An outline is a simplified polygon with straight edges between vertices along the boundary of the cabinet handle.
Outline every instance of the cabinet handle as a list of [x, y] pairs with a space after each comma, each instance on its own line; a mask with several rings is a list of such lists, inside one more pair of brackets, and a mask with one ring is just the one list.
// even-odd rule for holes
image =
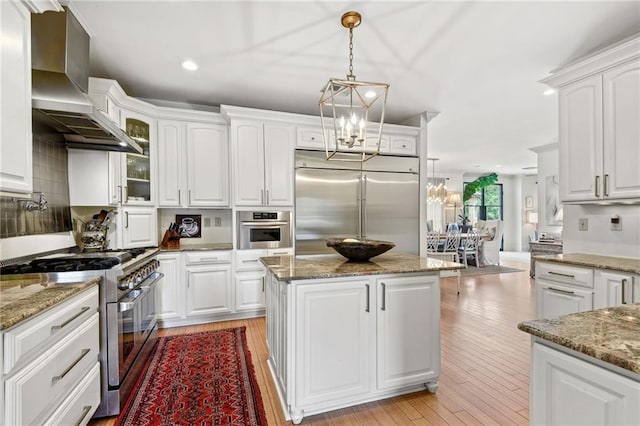
[[124, 186], [123, 189], [124, 194], [123, 195], [123, 203], [128, 203], [128, 186]]
[[551, 275], [555, 275], [560, 276], [571, 278], [575, 278], [575, 276], [571, 274], [567, 274], [551, 271], [547, 272]]
[[610, 175], [606, 174], [604, 176], [604, 197], [609, 196], [608, 190], [608, 186], [609, 176]]
[[370, 312], [370, 286], [369, 284], [365, 284], [366, 288], [366, 307], [365, 312]]
[[122, 203], [122, 187], [123, 186], [119, 185], [117, 187], [117, 201], [118, 203]]
[[82, 307], [80, 311], [80, 312], [68, 319], [66, 321], [59, 325], [55, 325], [51, 327], [51, 330], [57, 330], [61, 329], [70, 323], [77, 318], [90, 309], [90, 307]]
[[59, 375], [57, 376], [52, 377], [52, 382], [54, 383], [62, 379], [90, 352], [90, 349], [83, 349], [80, 356]]
[[574, 295], [575, 293], [572, 291], [564, 290], [551, 287], [548, 287], [548, 290], [561, 293], [570, 295]]
[[129, 212], [125, 212], [125, 228], [128, 228], [129, 226]]
[[189, 188], [188, 193], [188, 203], [190, 206], [192, 202], [191, 199], [191, 191]]
[[204, 258], [201, 258], [200, 260], [201, 262], [210, 261], [216, 261], [219, 259], [216, 257], [208, 257]]
[[274, 252], [273, 255], [286, 255], [289, 253], [285, 251], [282, 252]]
[[87, 406], [84, 406], [83, 409], [80, 419], [75, 423], [75, 426], [78, 426], [82, 424], [85, 418], [90, 411], [92, 407], [91, 405]]
[[259, 261], [256, 259], [252, 259], [248, 260], [242, 260], [242, 263], [256, 263]]
[[626, 299], [626, 294], [625, 289], [627, 281], [627, 279], [622, 279], [622, 304], [627, 304]]
[[599, 190], [600, 181], [600, 177], [601, 176], [597, 175], [595, 177], [595, 197], [599, 198], [600, 197]]
[[178, 203], [179, 205], [183, 204], [181, 202], [181, 190], [178, 190]]
[[266, 278], [262, 277], [262, 291], [264, 294], [265, 290], [265, 279]]
[[266, 199], [266, 205], [269, 205], [270, 202], [269, 197], [269, 190], [267, 190], [265, 191], [266, 195], [265, 197]]
[[381, 310], [384, 311], [386, 310], [386, 285], [385, 283], [381, 283], [382, 291], [382, 297]]

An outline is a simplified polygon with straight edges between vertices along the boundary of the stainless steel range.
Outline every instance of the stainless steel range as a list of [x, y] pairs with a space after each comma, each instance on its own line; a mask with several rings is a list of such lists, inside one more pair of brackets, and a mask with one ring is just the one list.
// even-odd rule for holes
[[35, 259], [28, 263], [3, 267], [0, 273], [4, 275], [30, 273], [46, 273], [55, 281], [61, 283], [73, 283], [101, 276], [100, 292], [100, 353], [101, 375], [101, 404], [93, 417], [109, 416], [118, 414], [126, 401], [137, 378], [156, 341], [157, 331], [156, 288], [163, 275], [157, 271], [159, 264], [156, 258], [158, 250], [154, 248], [87, 253], [60, 253]]

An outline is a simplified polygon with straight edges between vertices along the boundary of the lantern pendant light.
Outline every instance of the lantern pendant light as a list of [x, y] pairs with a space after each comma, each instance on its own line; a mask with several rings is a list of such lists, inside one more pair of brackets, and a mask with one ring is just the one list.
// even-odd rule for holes
[[[349, 71], [346, 80], [331, 78], [323, 89], [319, 103], [326, 156], [327, 160], [350, 161], [363, 162], [379, 154], [389, 84], [357, 81], [353, 71], [353, 29], [361, 24], [361, 14], [351, 11], [344, 14], [341, 19], [342, 26], [349, 29]], [[343, 153], [352, 153], [348, 155], [339, 155]]]

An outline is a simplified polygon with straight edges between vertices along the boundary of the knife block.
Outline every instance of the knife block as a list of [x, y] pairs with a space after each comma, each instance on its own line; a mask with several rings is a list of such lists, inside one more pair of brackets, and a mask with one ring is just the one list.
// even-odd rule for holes
[[178, 232], [171, 230], [166, 230], [161, 242], [161, 246], [167, 248], [180, 248], [180, 235]]

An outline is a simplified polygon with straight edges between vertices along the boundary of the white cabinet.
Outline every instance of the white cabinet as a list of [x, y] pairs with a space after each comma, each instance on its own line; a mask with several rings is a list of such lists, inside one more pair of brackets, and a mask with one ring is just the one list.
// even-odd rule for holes
[[157, 259], [160, 263], [158, 271], [164, 274], [164, 278], [158, 283], [158, 296], [157, 300], [158, 304], [157, 311], [160, 320], [184, 318], [185, 314], [185, 302], [186, 294], [182, 285], [181, 275], [183, 272], [182, 257], [180, 253], [176, 252], [171, 252], [167, 253], [162, 253], [158, 254]]
[[155, 205], [156, 199], [156, 190], [155, 186], [157, 178], [156, 173], [157, 140], [156, 133], [156, 124], [154, 119], [147, 115], [121, 108], [120, 112], [121, 126], [126, 132], [143, 150], [143, 154], [123, 153], [111, 155], [120, 156], [120, 182], [123, 192], [121, 204], [138, 205]]
[[32, 166], [31, 81], [31, 15], [25, 6], [19, 1], [1, 1], [0, 6], [0, 61], [3, 65], [0, 75], [0, 116], [2, 125], [0, 127], [0, 191], [23, 193], [30, 193], [33, 189]]
[[235, 275], [236, 311], [257, 310], [261, 310], [265, 308], [265, 270], [259, 259], [265, 256], [270, 256], [293, 255], [293, 248], [282, 248], [284, 249], [252, 250], [235, 250]]
[[106, 206], [110, 205], [117, 206], [122, 203], [122, 187], [120, 183], [120, 168], [121, 154], [112, 152], [72, 149], [68, 149], [68, 173], [70, 206]]
[[[386, 154], [417, 156], [417, 136], [419, 129], [412, 128], [404, 126], [385, 125], [385, 129], [390, 127], [390, 131], [384, 130], [380, 140], [380, 153]], [[296, 148], [306, 149], [321, 150], [325, 149], [322, 127], [298, 127], [297, 131]], [[367, 151], [373, 151], [378, 142], [377, 131], [370, 129], [368, 133]], [[329, 134], [329, 139], [333, 145], [335, 138], [331, 130], [328, 130]]]
[[249, 206], [293, 206], [293, 158], [295, 142], [295, 126], [246, 120], [232, 120], [231, 127], [232, 133], [233, 172], [234, 182], [234, 204]]
[[86, 424], [100, 404], [98, 286], [93, 286], [38, 315], [2, 332], [4, 367], [2, 379], [3, 409], [2, 424]]
[[269, 363], [284, 406], [295, 425], [305, 416], [388, 397], [397, 393], [399, 389], [405, 391], [429, 389], [436, 391], [440, 370], [440, 298], [439, 275], [402, 274], [383, 276], [364, 276], [327, 279], [296, 280], [281, 283], [272, 273], [267, 273], [267, 344], [269, 348]]
[[562, 315], [590, 310], [594, 310], [594, 286], [592, 269], [583, 268], [538, 261], [536, 265], [536, 317], [541, 318], [555, 318]]
[[613, 307], [625, 304], [636, 303], [640, 301], [640, 292], [638, 287], [640, 282], [640, 277], [627, 273], [604, 270], [594, 270], [594, 277], [596, 292], [596, 299], [594, 305], [594, 309], [609, 307]]
[[582, 359], [540, 343], [533, 343], [532, 358], [530, 420], [531, 425], [557, 426], [569, 425], [640, 425], [640, 383]]
[[562, 202], [584, 202], [640, 199], [640, 170], [632, 159], [640, 157], [640, 119], [640, 61], [637, 54], [640, 38], [635, 37], [590, 57], [584, 61], [573, 64], [542, 81], [559, 89], [560, 196]]
[[160, 271], [166, 275], [162, 281], [158, 298], [161, 327], [193, 324], [224, 319], [229, 319], [234, 310], [233, 300], [232, 263], [232, 252], [225, 250], [195, 250], [189, 251], [162, 252], [158, 257], [160, 264]]
[[118, 248], [136, 248], [154, 246], [158, 246], [157, 216], [157, 212], [155, 208], [151, 207], [122, 207], [119, 211], [118, 217], [116, 221], [116, 225], [119, 230], [120, 243]]
[[440, 293], [437, 277], [406, 277], [382, 279], [377, 280], [377, 327], [378, 331], [377, 350], [377, 385], [379, 389], [394, 388], [420, 383], [426, 383], [439, 376], [440, 354], [435, 348], [439, 347], [440, 318], [439, 313]]
[[229, 207], [229, 144], [227, 127], [211, 123], [170, 120], [158, 120], [158, 161], [159, 165], [158, 202], [159, 207]]

